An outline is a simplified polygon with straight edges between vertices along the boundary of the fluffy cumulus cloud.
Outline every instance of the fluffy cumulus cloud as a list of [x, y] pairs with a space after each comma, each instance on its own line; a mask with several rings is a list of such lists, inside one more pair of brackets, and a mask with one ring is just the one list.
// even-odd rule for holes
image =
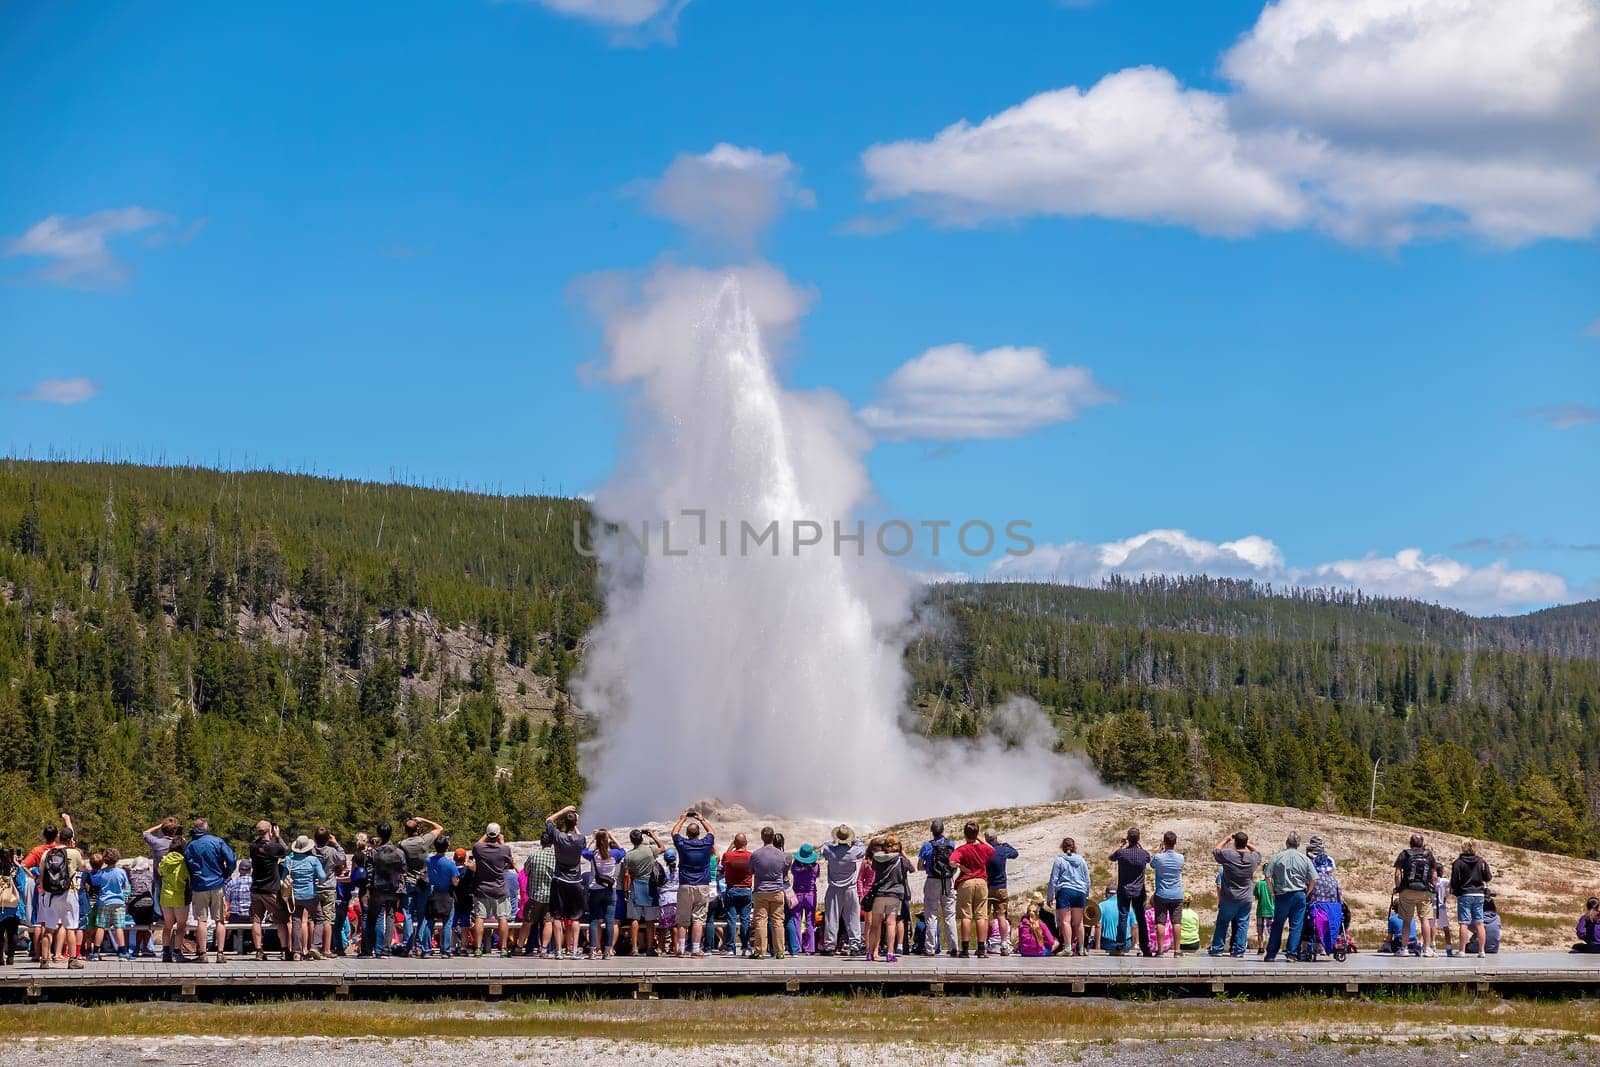
[[114, 256], [111, 245], [113, 241], [143, 232], [160, 233], [174, 222], [169, 216], [136, 206], [75, 217], [58, 215], [46, 217], [6, 244], [5, 255], [47, 261], [35, 271], [38, 279], [49, 283], [89, 288], [115, 286], [126, 282], [130, 273], [129, 267]]
[[1369, 593], [1441, 602], [1470, 611], [1486, 612], [1553, 603], [1569, 599], [1568, 583], [1559, 575], [1530, 569], [1514, 569], [1502, 560], [1477, 568], [1442, 555], [1427, 556], [1418, 548], [1406, 548], [1389, 557], [1370, 556], [1357, 560], [1344, 560], [1318, 565], [1304, 584], [1357, 588]]
[[786, 154], [772, 153], [721, 143], [704, 154], [680, 154], [649, 188], [649, 205], [652, 212], [691, 230], [741, 246], [749, 246], [790, 206], [812, 207], [814, 194], [798, 184], [798, 170]]
[[1161, 529], [1106, 543], [1073, 542], [1040, 545], [1028, 556], [1006, 558], [993, 565], [994, 578], [1044, 580], [1093, 586], [1113, 576], [1194, 575], [1247, 579], [1272, 585], [1356, 589], [1372, 595], [1407, 597], [1481, 613], [1511, 611], [1572, 600], [1575, 594], [1561, 575], [1512, 567], [1502, 560], [1478, 567], [1439, 555], [1428, 556], [1416, 548], [1405, 548], [1391, 556], [1372, 555], [1303, 567], [1290, 566], [1274, 541], [1255, 535], [1218, 543], [1195, 537], [1181, 530]]
[[641, 44], [656, 40], [670, 42], [675, 38], [677, 18], [689, 0], [535, 0], [539, 5], [554, 12], [593, 23], [611, 31], [613, 42], [620, 44]]
[[959, 121], [927, 142], [907, 141], [870, 147], [862, 157], [877, 197], [912, 197], [945, 221], [960, 223], [1031, 214], [1089, 215], [1187, 224], [1209, 233], [1238, 234], [1264, 227], [1298, 225], [1308, 209], [1296, 186], [1245, 154], [1220, 96], [1184, 89], [1170, 72], [1145, 66], [1109, 75], [1085, 92], [1073, 87], [1042, 93], [975, 126]]
[[873, 146], [862, 156], [876, 197], [904, 197], [945, 222], [960, 224], [1033, 214], [1086, 215], [1191, 226], [1203, 232], [1234, 235], [1276, 228], [1314, 226], [1350, 242], [1396, 245], [1424, 237], [1469, 232], [1503, 244], [1590, 235], [1600, 223], [1600, 30], [1597, 0], [1354, 0], [1278, 0], [1221, 60], [1232, 91], [1219, 94], [1186, 88], [1164, 69], [1136, 68], [1111, 74], [1087, 91], [1069, 88], [1045, 92], [977, 124], [958, 122], [929, 139]]
[[1041, 349], [1030, 347], [1000, 347], [978, 352], [964, 344], [937, 346], [897, 368], [885, 382], [876, 401], [859, 411], [860, 419], [884, 438], [899, 439], [1003, 438], [1021, 435], [1054, 423], [1075, 419], [1083, 408], [1114, 399], [1114, 395], [1099, 385], [1086, 367], [1050, 365]]
[[93, 398], [100, 392], [100, 385], [86, 377], [44, 379], [35, 384], [32, 388], [20, 394], [21, 399], [33, 402], [61, 405], [72, 405], [81, 403]]

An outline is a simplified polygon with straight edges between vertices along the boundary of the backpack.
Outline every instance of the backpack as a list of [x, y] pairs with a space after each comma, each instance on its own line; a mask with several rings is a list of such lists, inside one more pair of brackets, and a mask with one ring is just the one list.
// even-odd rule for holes
[[1434, 859], [1425, 849], [1408, 849], [1406, 855], [1406, 860], [1403, 872], [1403, 887], [1407, 889], [1425, 891], [1432, 889], [1434, 869]]
[[947, 880], [954, 876], [955, 871], [951, 862], [954, 846], [947, 840], [940, 839], [932, 844], [931, 853], [925, 865], [928, 879]]
[[129, 874], [128, 905], [130, 909], [152, 906], [154, 902], [153, 893], [153, 876], [150, 868], [130, 870]]
[[398, 846], [392, 843], [383, 843], [374, 851], [372, 859], [371, 887], [375, 892], [398, 893], [403, 887], [407, 869], [405, 854]]
[[71, 888], [71, 872], [66, 849], [58, 846], [50, 849], [45, 854], [40, 866], [41, 892], [53, 895], [68, 893]]

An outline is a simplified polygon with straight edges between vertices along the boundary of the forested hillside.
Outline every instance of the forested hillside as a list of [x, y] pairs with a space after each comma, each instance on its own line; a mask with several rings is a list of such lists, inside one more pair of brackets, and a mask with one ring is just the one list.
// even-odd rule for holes
[[[572, 549], [571, 526], [588, 514], [581, 500], [493, 495], [303, 476], [109, 464], [0, 461], [0, 840], [28, 839], [53, 811], [70, 809], [96, 841], [126, 843], [163, 813], [204, 814], [235, 837], [264, 813], [287, 825], [367, 826], [378, 814], [418, 810], [460, 827], [496, 818], [525, 835], [546, 811], [582, 794], [576, 751], [583, 725], [565, 693], [598, 607], [593, 563]], [[1404, 821], [1546, 848], [1593, 852], [1600, 787], [1600, 606], [1591, 602], [1510, 619], [1478, 619], [1431, 605], [1329, 593], [1277, 593], [1244, 583], [1194, 579], [1114, 583], [1100, 590], [1033, 584], [948, 585], [932, 589], [906, 660], [915, 701], [933, 732], [976, 733], [994, 704], [1013, 692], [1034, 698], [1053, 715], [1066, 745], [1088, 752], [1107, 781], [1159, 795], [1249, 800], [1365, 814], [1378, 759], [1377, 811]]]
[[[235, 835], [266, 812], [285, 824], [369, 825], [375, 812], [445, 812], [460, 825], [498, 818], [515, 834], [582, 790], [564, 692], [580, 639], [595, 614], [592, 563], [570, 549], [572, 522], [586, 513], [581, 502], [554, 498], [511, 498], [288, 475], [120, 465], [0, 462], [0, 835], [13, 841], [62, 807], [74, 812], [100, 842], [126, 842], [162, 812], [203, 813]], [[552, 709], [537, 716], [517, 707], [530, 682], [542, 691], [524, 702]], [[525, 680], [507, 688], [507, 671]]]
[[1106, 780], [1163, 796], [1244, 800], [1365, 814], [1373, 801], [1374, 762], [1379, 761], [1376, 812], [1401, 821], [1565, 851], [1593, 851], [1600, 779], [1600, 658], [1558, 655], [1558, 650], [1595, 647], [1594, 604], [1509, 619], [1477, 619], [1427, 605], [1315, 593], [1273, 598], [1246, 584], [1196, 579], [1115, 583], [1103, 591], [1028, 584], [941, 586], [923, 607], [928, 625], [907, 653], [915, 700], [940, 732], [969, 733], [982, 728], [983, 710], [1011, 692], [1027, 695], [1051, 712], [1068, 743], [1089, 753]]

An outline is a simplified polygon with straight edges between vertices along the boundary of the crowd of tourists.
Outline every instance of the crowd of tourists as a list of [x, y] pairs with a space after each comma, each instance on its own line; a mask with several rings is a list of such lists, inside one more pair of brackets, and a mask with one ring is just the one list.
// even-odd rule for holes
[[[553, 811], [519, 862], [497, 823], [458, 843], [438, 822], [418, 816], [357, 833], [347, 846], [326, 826], [290, 837], [264, 819], [237, 851], [199, 818], [184, 827], [171, 816], [142, 832], [149, 854], [125, 858], [115, 848], [89, 849], [65, 813], [26, 853], [0, 846], [0, 964], [14, 965], [19, 951], [44, 968], [110, 959], [158, 959], [170, 962], [226, 962], [230, 954], [295, 961], [343, 957], [527, 956], [561, 960], [629, 955], [699, 957], [715, 954], [761, 959], [810, 954], [851, 956], [891, 963], [908, 952], [951, 957], [1129, 955], [1156, 957], [1196, 952], [1245, 958], [1252, 948], [1263, 961], [1310, 960], [1357, 950], [1336, 861], [1320, 836], [1289, 835], [1282, 849], [1266, 857], [1239, 831], [1217, 842], [1200, 872], [1218, 901], [1208, 944], [1189, 887], [1191, 867], [1170, 830], [1150, 852], [1132, 827], [1106, 858], [1113, 878], [1095, 895], [1089, 860], [1065, 837], [1042, 888], [1012, 897], [1006, 871], [1019, 852], [994, 831], [969, 820], [953, 838], [936, 819], [925, 840], [909, 845], [890, 832], [863, 839], [841, 824], [824, 844], [788, 849], [783, 834], [764, 826], [756, 843], [739, 831], [724, 846], [704, 813], [687, 810], [664, 837], [649, 829], [584, 831], [575, 807]], [[1469, 840], [1447, 868], [1416, 834], [1394, 860], [1394, 892], [1379, 952], [1432, 958], [1441, 940], [1450, 956], [1498, 952], [1500, 928], [1489, 865]], [[1600, 952], [1600, 899], [1591, 898], [1577, 924], [1577, 951]], [[913, 872], [922, 874], [920, 901], [913, 900]]]

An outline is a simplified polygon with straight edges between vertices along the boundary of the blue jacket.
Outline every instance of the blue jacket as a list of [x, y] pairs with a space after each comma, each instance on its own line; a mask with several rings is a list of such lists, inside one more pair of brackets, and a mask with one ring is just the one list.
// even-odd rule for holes
[[221, 889], [237, 865], [236, 856], [226, 842], [214, 834], [205, 834], [191, 840], [185, 852], [185, 859], [189, 871], [191, 889], [196, 892], [204, 892]]
[[1073, 891], [1087, 895], [1090, 887], [1090, 875], [1087, 863], [1079, 853], [1058, 855], [1053, 862], [1048, 885], [1049, 903], [1054, 904], [1057, 893], [1063, 890]]

